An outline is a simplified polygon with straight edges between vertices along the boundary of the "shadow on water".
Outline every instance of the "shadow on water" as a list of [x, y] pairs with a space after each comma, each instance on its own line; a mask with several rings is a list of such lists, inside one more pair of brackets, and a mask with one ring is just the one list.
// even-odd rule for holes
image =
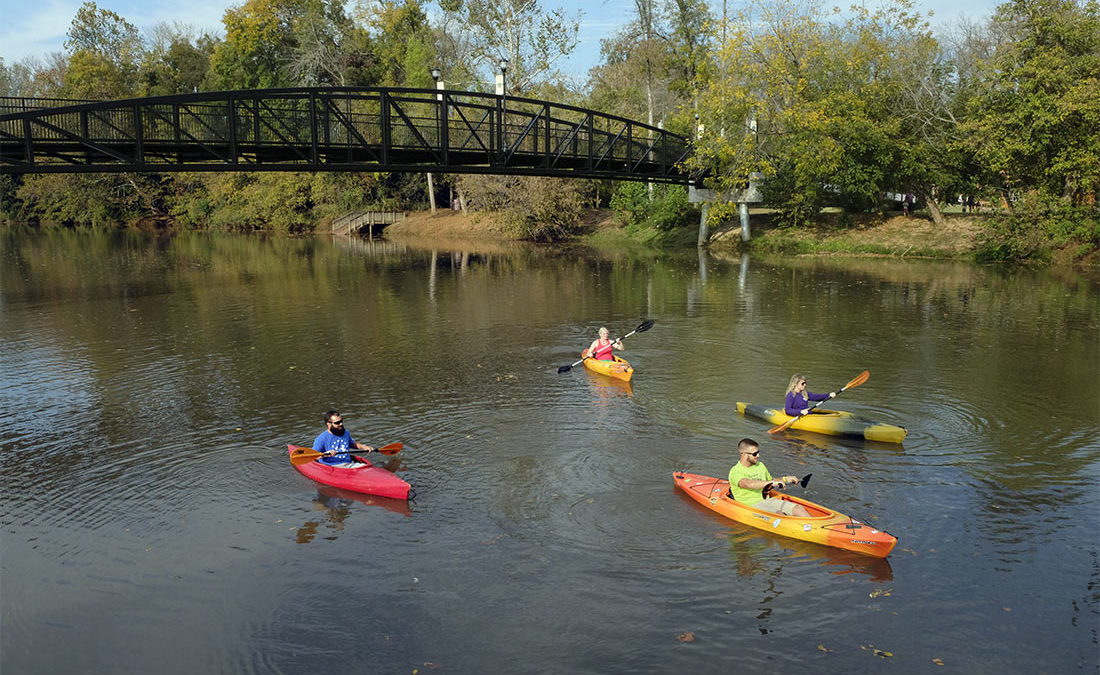
[[307, 544], [313, 541], [320, 532], [323, 525], [325, 534], [324, 539], [333, 540], [343, 531], [345, 523], [355, 509], [355, 504], [380, 508], [390, 512], [406, 516], [411, 515], [411, 509], [408, 501], [358, 493], [328, 486], [319, 486], [316, 497], [312, 500], [313, 508], [320, 513], [318, 518], [308, 520], [297, 530], [296, 539], [298, 544]]

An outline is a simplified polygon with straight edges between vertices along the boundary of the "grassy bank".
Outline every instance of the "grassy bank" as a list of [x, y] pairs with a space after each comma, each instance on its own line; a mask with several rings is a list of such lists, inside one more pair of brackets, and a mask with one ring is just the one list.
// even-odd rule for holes
[[[854, 216], [837, 211], [824, 213], [812, 227], [788, 228], [776, 226], [768, 209], [756, 209], [750, 212], [750, 242], [742, 242], [739, 222], [728, 223], [709, 232], [708, 248], [716, 253], [745, 250], [765, 254], [915, 258], [974, 260], [997, 231], [996, 214], [946, 213], [944, 224], [937, 224], [925, 215], [881, 217], [865, 214]], [[623, 226], [609, 209], [586, 210], [571, 244], [637, 256], [670, 250], [695, 248], [698, 235], [697, 225], [687, 223], [673, 230], [661, 230], [643, 225]], [[517, 239], [518, 235], [489, 214], [467, 214], [441, 210], [434, 214], [426, 212], [411, 213], [409, 218], [386, 228], [386, 236], [478, 241], [504, 241]], [[1058, 265], [1100, 270], [1100, 254], [1096, 245], [1071, 240], [1061, 245], [1054, 243], [1043, 261]]]

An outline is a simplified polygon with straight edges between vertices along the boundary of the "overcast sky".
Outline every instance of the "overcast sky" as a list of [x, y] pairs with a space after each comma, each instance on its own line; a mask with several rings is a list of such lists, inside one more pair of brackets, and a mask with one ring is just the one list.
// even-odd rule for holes
[[[0, 56], [8, 66], [29, 56], [42, 58], [55, 51], [62, 51], [66, 32], [83, 0], [0, 0]], [[96, 0], [99, 8], [112, 10], [136, 26], [144, 34], [158, 23], [181, 23], [219, 36], [223, 34], [221, 19], [226, 8], [241, 4], [240, 0]], [[590, 68], [598, 64], [600, 57], [600, 40], [613, 32], [633, 10], [634, 0], [540, 0], [543, 9], [561, 6], [571, 13], [582, 10], [581, 45], [562, 68], [569, 76], [583, 79]], [[933, 25], [950, 24], [963, 18], [978, 20], [989, 16], [1000, 2], [989, 0], [917, 0], [917, 7], [921, 12], [933, 11]], [[722, 12], [722, 0], [709, 0], [717, 15]], [[742, 0], [727, 0], [727, 11], [732, 13]], [[851, 0], [837, 0], [836, 5], [849, 6]]]

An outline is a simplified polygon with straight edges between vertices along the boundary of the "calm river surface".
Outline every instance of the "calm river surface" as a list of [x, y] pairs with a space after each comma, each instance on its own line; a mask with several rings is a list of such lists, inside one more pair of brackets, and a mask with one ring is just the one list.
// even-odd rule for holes
[[[1049, 271], [1006, 271], [963, 264], [874, 260], [623, 257], [512, 246], [275, 239], [207, 233], [158, 238], [130, 233], [7, 233], [0, 234], [0, 545], [0, 672], [8, 673], [472, 673], [875, 672], [1055, 673], [1100, 670], [1100, 285]], [[803, 495], [896, 534], [900, 544], [884, 562], [759, 533], [702, 510], [673, 487], [673, 470], [725, 476], [743, 436], [758, 439], [771, 472], [814, 476]], [[374, 444], [402, 440], [406, 450], [384, 463], [415, 486], [411, 504], [323, 491], [291, 469], [285, 444], [311, 444], [329, 407], [341, 409], [355, 438]], [[872, 378], [831, 405], [909, 428], [903, 446], [792, 432], [768, 437], [768, 424], [737, 415], [735, 401], [780, 404], [789, 376], [804, 371], [814, 392], [837, 389], [865, 368]], [[578, 368], [559, 375], [604, 324], [621, 336], [649, 317], [656, 326], [625, 340], [636, 381], [624, 387]]]

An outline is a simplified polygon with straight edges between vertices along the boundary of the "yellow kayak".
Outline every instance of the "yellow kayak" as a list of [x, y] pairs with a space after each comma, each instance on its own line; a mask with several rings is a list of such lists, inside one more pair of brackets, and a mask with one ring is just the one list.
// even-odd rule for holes
[[615, 378], [626, 382], [630, 381], [634, 370], [626, 360], [617, 356], [613, 356], [613, 361], [584, 358], [583, 363], [585, 368], [593, 372]]
[[[908, 431], [903, 427], [888, 424], [857, 416], [849, 412], [826, 410], [818, 408], [811, 414], [802, 417], [787, 428], [833, 435], [862, 437], [867, 440], [894, 443], [902, 443]], [[774, 425], [780, 425], [792, 419], [784, 410], [741, 402], [737, 402], [736, 406], [739, 413], [761, 419]]]
[[897, 538], [886, 532], [874, 528], [837, 511], [804, 499], [773, 491], [771, 495], [801, 505], [810, 513], [809, 517], [787, 516], [760, 510], [750, 505], [738, 502], [729, 497], [729, 484], [727, 480], [677, 471], [672, 475], [676, 486], [701, 505], [739, 523], [784, 536], [846, 550], [878, 558], [886, 558], [897, 543]]

